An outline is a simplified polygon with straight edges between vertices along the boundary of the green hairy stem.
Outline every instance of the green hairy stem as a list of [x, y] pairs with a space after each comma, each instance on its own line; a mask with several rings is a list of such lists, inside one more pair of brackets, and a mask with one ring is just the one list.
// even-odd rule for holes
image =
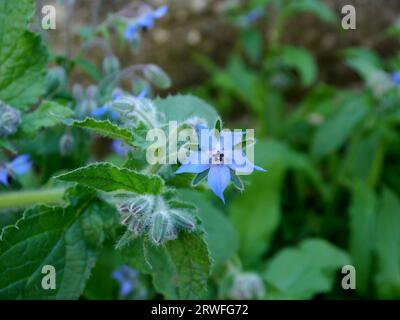
[[40, 190], [26, 191], [6, 192], [0, 194], [0, 208], [22, 208], [29, 207], [33, 205], [41, 203], [44, 204], [54, 204], [61, 203], [63, 200], [64, 188], [55, 188], [53, 189]]

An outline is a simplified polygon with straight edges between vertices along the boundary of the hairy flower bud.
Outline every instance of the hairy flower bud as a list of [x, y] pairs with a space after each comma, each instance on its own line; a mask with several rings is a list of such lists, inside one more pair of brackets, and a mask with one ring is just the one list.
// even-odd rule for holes
[[87, 89], [86, 96], [87, 94], [87, 100], [89, 101], [93, 101], [95, 100], [97, 96], [99, 91], [96, 85], [90, 85]]
[[9, 106], [1, 101], [0, 102], [0, 137], [5, 137], [14, 134], [17, 130], [20, 123], [20, 115], [19, 111]]
[[51, 94], [53, 94], [58, 92], [65, 88], [67, 83], [67, 77], [64, 68], [60, 67], [57, 66], [50, 69], [49, 70], [46, 77], [47, 87], [47, 94], [53, 93]]
[[111, 75], [119, 71], [120, 69], [120, 63], [117, 57], [113, 55], [109, 55], [111, 56], [107, 56], [103, 59], [102, 66], [103, 70], [106, 75]]
[[167, 234], [171, 232], [171, 223], [169, 215], [167, 213], [160, 211], [162, 212], [157, 212], [153, 215], [151, 231], [151, 238], [153, 242], [157, 245], [162, 244], [166, 239]]
[[255, 273], [243, 273], [235, 274], [232, 285], [228, 293], [229, 299], [243, 300], [256, 299], [260, 299], [264, 298], [265, 294], [265, 289], [264, 284], [260, 276]]
[[64, 134], [60, 140], [59, 146], [60, 148], [60, 154], [63, 156], [69, 155], [71, 152], [73, 148], [74, 144], [74, 140], [72, 136], [69, 132], [68, 132]]
[[168, 75], [159, 67], [155, 65], [151, 64], [147, 65], [146, 65], [143, 72], [145, 79], [157, 87], [161, 89], [168, 89], [171, 85], [171, 81]]
[[195, 223], [194, 219], [190, 215], [186, 214], [182, 211], [174, 210], [170, 210], [170, 215], [174, 224], [175, 224], [184, 230], [191, 232], [195, 230]]
[[[196, 226], [194, 218], [188, 213], [188, 209], [173, 207], [171, 203], [165, 201], [164, 197], [160, 196], [155, 196], [148, 195], [144, 196], [138, 196], [127, 200], [117, 204], [117, 208], [121, 216], [121, 224], [126, 226], [131, 236], [135, 237], [145, 235], [155, 245], [160, 245], [169, 240], [173, 240], [177, 238], [179, 231], [183, 231], [190, 232], [194, 231]], [[126, 243], [125, 238], [128, 239], [130, 235], [126, 234], [124, 239], [121, 238], [121, 243]]]
[[74, 84], [72, 88], [72, 96], [79, 102], [81, 102], [83, 99], [83, 89], [81, 85], [79, 84]]

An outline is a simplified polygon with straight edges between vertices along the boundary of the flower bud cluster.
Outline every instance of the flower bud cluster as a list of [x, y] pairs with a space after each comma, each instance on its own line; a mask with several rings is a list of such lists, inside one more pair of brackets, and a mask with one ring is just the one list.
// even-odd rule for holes
[[4, 137], [9, 136], [15, 133], [17, 130], [20, 123], [20, 115], [19, 111], [0, 101], [0, 137]]
[[147, 195], [145, 196], [138, 196], [127, 200], [117, 204], [117, 208], [121, 217], [121, 223], [127, 227], [128, 231], [132, 233], [134, 237], [142, 236], [146, 236], [156, 245], [161, 245], [167, 241], [176, 239], [180, 231], [193, 232], [196, 227], [195, 219], [187, 209], [175, 208], [170, 207], [166, 201], [160, 196], [153, 196]]

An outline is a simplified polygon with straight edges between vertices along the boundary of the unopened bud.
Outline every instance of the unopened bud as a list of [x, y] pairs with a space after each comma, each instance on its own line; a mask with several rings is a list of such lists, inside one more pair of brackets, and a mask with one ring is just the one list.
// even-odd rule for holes
[[9, 106], [1, 101], [0, 102], [0, 137], [5, 137], [14, 134], [17, 130], [20, 123], [20, 115], [19, 111]]
[[147, 65], [146, 65], [143, 72], [146, 79], [157, 87], [161, 89], [168, 89], [171, 85], [171, 81], [168, 75], [159, 67], [155, 65], [151, 64]]
[[73, 98], [79, 102], [81, 102], [83, 99], [83, 89], [81, 85], [79, 84], [74, 84], [72, 88], [72, 96], [75, 97]]
[[120, 65], [119, 61], [117, 57], [113, 55], [111, 55], [105, 57], [102, 63], [102, 67], [105, 74], [107, 75], [111, 75], [119, 71], [120, 69]]
[[69, 155], [72, 152], [74, 144], [74, 140], [71, 134], [69, 133], [65, 133], [60, 140], [60, 145], [59, 143], [60, 149], [60, 154], [63, 156]]
[[169, 230], [170, 224], [169, 218], [168, 215], [163, 212], [158, 212], [153, 215], [153, 218], [151, 230], [151, 240], [157, 245], [161, 244], [162, 243], [166, 240], [166, 236]]
[[265, 295], [265, 289], [264, 284], [261, 278], [256, 273], [252, 273], [248, 272], [249, 273], [241, 273], [234, 276], [232, 287], [229, 291], [229, 298], [239, 300], [262, 299]]
[[192, 232], [195, 230], [195, 226], [196, 226], [194, 219], [190, 216], [182, 211], [172, 210], [171, 212], [170, 210], [170, 215], [174, 224], [187, 231]]
[[46, 77], [47, 87], [47, 94], [53, 93], [57, 93], [65, 88], [67, 83], [67, 79], [66, 74], [64, 68], [58, 66], [50, 69], [49, 70]]
[[97, 86], [93, 85], [90, 85], [87, 89], [87, 100], [90, 101], [94, 101], [96, 97], [98, 94], [98, 90]]

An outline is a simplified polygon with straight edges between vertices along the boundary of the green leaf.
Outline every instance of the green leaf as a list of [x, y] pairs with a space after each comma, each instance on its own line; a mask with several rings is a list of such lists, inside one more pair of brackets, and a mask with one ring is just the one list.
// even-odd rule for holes
[[178, 95], [174, 96], [170, 96], [164, 99], [157, 98], [154, 102], [155, 106], [160, 112], [164, 113], [168, 121], [178, 121], [178, 123], [184, 122], [189, 119], [203, 119], [207, 122], [208, 128], [213, 128], [219, 116], [215, 110], [208, 104], [200, 99], [190, 95]]
[[118, 283], [112, 276], [113, 271], [114, 271], [125, 263], [124, 262], [117, 251], [115, 250], [114, 246], [108, 245], [110, 246], [105, 246], [101, 251], [98, 257], [97, 262], [88, 281], [83, 294], [84, 298], [89, 299], [97, 300], [101, 299], [110, 300], [118, 298]]
[[289, 17], [301, 12], [307, 12], [312, 14], [318, 17], [325, 22], [330, 23], [334, 23], [338, 20], [333, 10], [328, 6], [322, 2], [318, 0], [296, 0], [290, 2], [285, 8], [282, 14], [286, 17]]
[[76, 127], [83, 128], [92, 131], [97, 134], [113, 139], [121, 140], [130, 145], [132, 145], [133, 136], [132, 132], [127, 129], [122, 128], [112, 123], [108, 120], [96, 120], [92, 118], [87, 118], [80, 121], [74, 121], [70, 124]]
[[320, 126], [316, 132], [312, 141], [311, 152], [313, 156], [320, 157], [324, 156], [335, 151], [342, 146], [349, 137], [357, 125], [364, 119], [368, 112], [368, 105], [365, 98], [363, 96], [359, 97], [352, 95], [348, 100], [341, 103], [339, 101], [340, 108], [337, 113]]
[[273, 141], [268, 142], [258, 141], [255, 147], [255, 164], [269, 170], [266, 172], [253, 172], [250, 177], [243, 176], [249, 183], [243, 194], [239, 194], [230, 204], [229, 209], [232, 221], [239, 235], [240, 247], [239, 252], [243, 262], [248, 267], [254, 267], [260, 260], [267, 250], [281, 219], [281, 190], [283, 179], [287, 169], [292, 168], [304, 172], [318, 187], [320, 184], [320, 177], [307, 158], [295, 152], [287, 147], [283, 144]]
[[195, 299], [200, 298], [207, 288], [207, 281], [210, 273], [211, 263], [206, 243], [199, 234], [191, 233], [182, 233], [177, 240], [169, 241], [163, 246], [157, 247], [150, 244], [147, 240], [137, 239], [122, 251], [129, 264], [145, 273], [151, 274], [153, 278], [153, 283], [157, 291], [163, 294], [166, 299]]
[[400, 203], [399, 199], [394, 192], [387, 188], [385, 188], [379, 204], [379, 209], [377, 217], [376, 236], [376, 252], [378, 259], [378, 269], [375, 280], [378, 294], [380, 298], [388, 299], [399, 298], [400, 296], [400, 253], [399, 249], [400, 243], [400, 231], [399, 227], [400, 223]]
[[371, 273], [372, 253], [374, 245], [374, 231], [376, 215], [376, 198], [374, 192], [364, 184], [358, 182], [352, 183], [352, 202], [349, 210], [351, 235], [350, 240], [350, 253], [352, 257], [353, 264], [357, 271], [357, 290], [365, 294], [367, 293], [369, 280]]
[[17, 152], [14, 146], [8, 141], [5, 139], [1, 139], [0, 137], [0, 148], [4, 148], [4, 149], [9, 151], [13, 153], [17, 153]]
[[53, 101], [45, 101], [33, 112], [28, 114], [24, 114], [22, 117], [21, 131], [26, 134], [31, 134], [35, 133], [41, 129], [51, 127], [56, 125], [60, 123], [65, 119], [73, 115], [73, 111], [69, 108], [61, 105]]
[[280, 58], [284, 64], [295, 69], [299, 73], [303, 86], [309, 86], [316, 80], [317, 74], [317, 66], [315, 61], [313, 57], [309, 51], [303, 48], [287, 46], [283, 46], [280, 54]]
[[223, 212], [211, 204], [208, 198], [204, 194], [194, 190], [186, 189], [182, 189], [177, 192], [181, 198], [195, 205], [198, 209], [198, 214], [202, 222], [202, 226], [205, 231], [205, 237], [213, 262], [213, 267], [216, 268], [222, 265], [236, 254], [238, 249], [238, 241], [237, 234], [232, 224], [223, 213]]
[[45, 80], [47, 60], [48, 57], [46, 49], [42, 46], [40, 39], [37, 35], [27, 31], [28, 27], [28, 23], [34, 12], [35, 1], [31, 0], [21, 0], [16, 2], [11, 0], [0, 0], [0, 99], [10, 105], [20, 110], [27, 110], [45, 92], [46, 86]]
[[122, 190], [133, 192], [140, 194], [160, 194], [163, 189], [163, 181], [159, 176], [139, 173], [135, 171], [124, 168], [120, 168], [108, 163], [95, 163], [57, 176], [54, 178], [61, 180], [80, 183], [80, 184], [100, 190], [108, 192]]
[[382, 72], [383, 68], [383, 64], [379, 57], [376, 53], [370, 50], [363, 48], [351, 48], [343, 51], [344, 56], [346, 60], [347, 65], [349, 66], [362, 76], [366, 80], [372, 75], [378, 72]]
[[267, 292], [270, 292], [269, 297], [272, 299], [309, 299], [320, 293], [324, 293], [330, 291], [334, 283], [336, 272], [344, 266], [350, 263], [349, 257], [343, 250], [339, 249], [322, 239], [306, 239], [296, 248], [286, 248], [277, 253], [267, 264], [264, 274], [264, 278], [271, 287]]
[[[17, 222], [16, 226], [4, 228], [0, 242], [0, 271], [2, 275], [0, 279], [0, 299], [75, 299], [80, 296], [96, 260], [98, 249], [105, 237], [109, 220], [114, 219], [115, 211], [98, 203], [87, 199], [66, 207], [58, 207], [38, 206], [26, 211], [23, 218]], [[41, 271], [44, 265], [53, 265], [56, 272], [56, 290], [44, 290], [41, 285], [44, 275]]]

